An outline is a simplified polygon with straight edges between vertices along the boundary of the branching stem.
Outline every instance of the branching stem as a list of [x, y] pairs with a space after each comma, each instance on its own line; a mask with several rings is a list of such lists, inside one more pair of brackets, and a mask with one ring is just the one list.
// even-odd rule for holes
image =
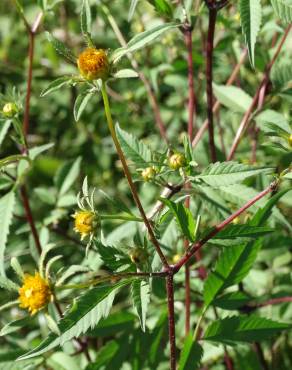
[[140, 200], [136, 187], [133, 181], [124, 155], [117, 137], [114, 125], [112, 118], [111, 113], [105, 82], [103, 80], [101, 90], [104, 104], [105, 112], [109, 129], [117, 151], [119, 157], [122, 163], [124, 173], [127, 179], [135, 202], [138, 208], [146, 227], [148, 231], [149, 235], [151, 241], [155, 247], [158, 254], [165, 268], [168, 269], [169, 265], [161, 249], [158, 241], [155, 236], [150, 222], [147, 217], [143, 207]]

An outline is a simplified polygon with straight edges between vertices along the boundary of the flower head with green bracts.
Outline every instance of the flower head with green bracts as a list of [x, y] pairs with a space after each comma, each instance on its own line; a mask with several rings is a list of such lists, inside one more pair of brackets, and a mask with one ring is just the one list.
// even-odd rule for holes
[[83, 184], [82, 188], [82, 192], [79, 192], [77, 196], [77, 203], [79, 208], [72, 216], [74, 219], [74, 231], [80, 234], [82, 240], [88, 237], [88, 245], [90, 245], [93, 238], [96, 234], [100, 226], [100, 218], [96, 209], [94, 205], [94, 198], [95, 188], [90, 194], [88, 188], [87, 178], [85, 178]]
[[37, 312], [45, 308], [52, 299], [52, 294], [48, 280], [47, 280], [40, 276], [39, 272], [35, 272], [35, 275], [25, 274], [23, 280], [23, 284], [19, 290], [19, 303], [20, 301], [19, 307], [27, 309], [33, 316]]

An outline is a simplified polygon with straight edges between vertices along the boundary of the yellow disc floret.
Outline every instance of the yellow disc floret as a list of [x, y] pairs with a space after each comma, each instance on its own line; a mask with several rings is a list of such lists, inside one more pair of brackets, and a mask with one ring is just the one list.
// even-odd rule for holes
[[81, 234], [81, 240], [82, 240], [87, 236], [93, 233], [97, 226], [97, 218], [94, 212], [90, 211], [80, 211], [74, 213], [73, 217], [75, 220], [75, 226], [74, 230], [80, 234]]
[[155, 168], [151, 167], [147, 167], [149, 168], [145, 168], [142, 172], [141, 175], [144, 181], [147, 182], [148, 182], [154, 178], [156, 174], [156, 172]]
[[169, 159], [169, 167], [174, 170], [177, 170], [185, 166], [186, 164], [186, 160], [184, 155], [180, 153], [174, 153]]
[[87, 48], [79, 55], [77, 62], [80, 73], [84, 78], [91, 81], [98, 79], [106, 80], [109, 76], [110, 72], [110, 64], [106, 53], [103, 49]]
[[19, 306], [28, 310], [32, 315], [47, 306], [51, 299], [52, 295], [50, 287], [48, 281], [41, 277], [39, 273], [36, 272], [35, 275], [30, 275], [28, 274], [24, 276], [23, 283], [22, 287], [19, 290], [19, 302], [20, 302]]

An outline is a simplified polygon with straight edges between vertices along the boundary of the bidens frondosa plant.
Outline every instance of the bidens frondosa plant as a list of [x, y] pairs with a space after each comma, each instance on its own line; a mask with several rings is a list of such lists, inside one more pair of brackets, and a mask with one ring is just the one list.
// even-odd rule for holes
[[[150, 370], [154, 369], [199, 370], [291, 369], [289, 330], [291, 326], [291, 211], [291, 126], [288, 115], [291, 99], [291, 51], [286, 47], [290, 33], [291, 12], [288, 4], [281, 0], [270, 2], [213, 0], [197, 1], [150, 1], [112, 2], [109, 10], [105, 1], [40, 1], [33, 6], [27, 2], [14, 1], [18, 14], [5, 20], [5, 30], [10, 20], [24, 22], [11, 28], [7, 38], [3, 32], [0, 53], [6, 57], [0, 101], [0, 145], [4, 154], [0, 161], [0, 268], [1, 306], [0, 331], [1, 343], [0, 366], [14, 369], [14, 361], [27, 361], [22, 365], [41, 370], [68, 367], [81, 370]], [[22, 58], [22, 52], [26, 47], [26, 38], [17, 36], [22, 26], [27, 30], [29, 45], [28, 59]], [[81, 4], [81, 33], [77, 32], [75, 14], [79, 9]], [[39, 6], [43, 7], [31, 24], [26, 17], [27, 11], [31, 15]], [[11, 90], [4, 82], [10, 80], [20, 86]], [[46, 34], [49, 43], [45, 44], [43, 32], [50, 29]], [[272, 7], [284, 22], [274, 17]], [[28, 83], [24, 92], [22, 83], [26, 78]]]

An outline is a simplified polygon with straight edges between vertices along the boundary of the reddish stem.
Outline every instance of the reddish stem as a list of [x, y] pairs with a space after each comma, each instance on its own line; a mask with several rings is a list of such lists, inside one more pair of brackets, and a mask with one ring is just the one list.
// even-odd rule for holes
[[209, 23], [207, 40], [206, 57], [206, 81], [207, 103], [208, 126], [209, 134], [209, 141], [211, 157], [211, 162], [216, 162], [217, 157], [216, 156], [216, 149], [214, 139], [214, 134], [213, 111], [213, 57], [214, 39], [215, 29], [217, 14], [217, 9], [213, 8], [209, 8]]
[[193, 245], [190, 249], [172, 268], [175, 273], [180, 270], [181, 267], [186, 264], [195, 253], [202, 248], [205, 243], [207, 242], [217, 234], [229, 224], [237, 217], [241, 215], [244, 211], [250, 207], [263, 197], [276, 189], [278, 183], [276, 182], [271, 183], [267, 188], [258, 194], [238, 210], [222, 222], [215, 226], [208, 235], [203, 238]]
[[193, 131], [195, 123], [196, 109], [196, 99], [194, 89], [194, 70], [193, 66], [192, 45], [192, 26], [189, 24], [185, 24], [184, 28], [184, 32], [185, 42], [187, 49], [188, 53], [187, 57], [188, 69], [188, 85], [189, 89], [188, 110], [189, 115], [188, 118], [188, 134], [190, 138], [191, 142], [192, 141], [193, 135]]
[[170, 354], [170, 370], [175, 370], [176, 368], [176, 347], [175, 328], [174, 307], [174, 294], [173, 279], [173, 275], [170, 271], [166, 279], [167, 302], [168, 306], [168, 322], [169, 332]]
[[[275, 62], [278, 57], [283, 46], [291, 29], [291, 25], [289, 25], [286, 30], [278, 46], [273, 58], [267, 66], [265, 71], [264, 76], [259, 86], [250, 106], [243, 118], [237, 132], [227, 159], [232, 160], [235, 154], [235, 152], [241, 140], [242, 136], [248, 125], [253, 111], [257, 104], [261, 94], [263, 88], [265, 92], [265, 88], [269, 81], [270, 73], [273, 66]], [[263, 102], [262, 100], [261, 105], [262, 107]]]
[[[229, 78], [226, 83], [226, 86], [229, 86], [233, 84], [237, 77], [241, 67], [244, 62], [247, 55], [247, 49], [244, 49], [238, 62]], [[208, 128], [208, 119], [206, 119], [201, 127], [198, 131], [192, 142], [192, 146], [195, 147], [198, 143], [202, 137], [204, 133]], [[213, 113], [214, 113], [218, 112], [221, 105], [218, 100], [217, 100], [213, 106]]]
[[31, 210], [25, 185], [22, 185], [20, 189], [20, 193], [21, 195], [22, 201], [24, 208], [27, 221], [29, 224], [37, 250], [38, 250], [39, 254], [41, 254], [42, 249], [38, 235], [38, 233], [35, 225], [33, 216]]

